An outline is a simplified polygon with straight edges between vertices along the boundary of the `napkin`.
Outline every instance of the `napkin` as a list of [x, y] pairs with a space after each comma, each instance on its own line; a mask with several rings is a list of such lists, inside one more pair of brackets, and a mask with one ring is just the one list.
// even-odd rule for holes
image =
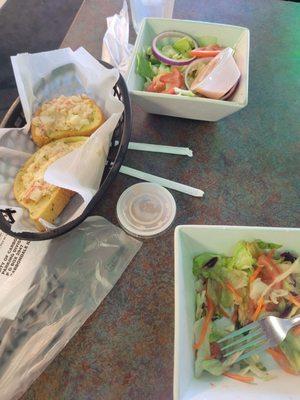
[[124, 77], [126, 75], [129, 65], [133, 47], [129, 42], [129, 19], [128, 8], [126, 0], [123, 2], [123, 6], [119, 14], [116, 14], [107, 18], [107, 30], [105, 34], [103, 39], [102, 52], [102, 60], [107, 62], [116, 67]]

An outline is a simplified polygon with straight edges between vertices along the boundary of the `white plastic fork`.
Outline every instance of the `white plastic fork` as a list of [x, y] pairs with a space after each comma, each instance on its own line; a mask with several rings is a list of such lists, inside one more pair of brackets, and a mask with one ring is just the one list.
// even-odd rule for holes
[[254, 322], [240, 329], [235, 331], [218, 341], [218, 343], [222, 343], [221, 350], [223, 357], [227, 357], [238, 352], [242, 352], [241, 356], [235, 361], [238, 362], [255, 354], [266, 350], [269, 348], [274, 347], [281, 343], [286, 337], [290, 329], [300, 324], [300, 315], [298, 315], [291, 319], [286, 319], [270, 316], [264, 318], [256, 322]]

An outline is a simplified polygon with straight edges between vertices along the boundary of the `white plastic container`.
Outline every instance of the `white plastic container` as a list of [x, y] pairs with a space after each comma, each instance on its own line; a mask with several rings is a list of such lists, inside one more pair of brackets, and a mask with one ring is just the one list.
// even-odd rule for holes
[[174, 400], [214, 400], [218, 399], [227, 400], [296, 400], [300, 399], [299, 376], [288, 375], [276, 365], [267, 354], [265, 360], [276, 378], [266, 382], [255, 378], [255, 384], [246, 384], [224, 377], [216, 378], [207, 374], [197, 380], [194, 376], [193, 326], [194, 322], [195, 293], [194, 288], [194, 279], [192, 271], [192, 263], [193, 257], [205, 251], [221, 253], [230, 255], [235, 244], [240, 240], [250, 240], [259, 239], [284, 245], [282, 251], [288, 250], [300, 256], [300, 228], [281, 228], [259, 227], [190, 225], [176, 227], [175, 233], [175, 338], [174, 361]]
[[136, 237], [149, 238], [157, 236], [161, 234], [169, 228], [173, 222], [176, 214], [176, 205], [175, 200], [171, 193], [165, 188], [157, 184], [146, 182], [142, 182], [131, 186], [124, 191], [120, 197], [117, 204], [117, 215], [119, 223], [126, 232]]
[[191, 89], [194, 90], [203, 95], [213, 99], [219, 99], [223, 97], [227, 93], [235, 86], [240, 77], [240, 72], [236, 63], [233, 56], [233, 49], [228, 47], [221, 52], [212, 60], [210, 62], [207, 66], [208, 69], [212, 68], [204, 78], [199, 82], [194, 85], [191, 85]]
[[[196, 21], [155, 18], [147, 18], [143, 20], [135, 45], [127, 79], [127, 84], [132, 100], [138, 104], [145, 112], [199, 120], [212, 121], [216, 121], [242, 109], [248, 104], [249, 56], [249, 30], [243, 27]], [[178, 31], [183, 32], [195, 38], [208, 35], [217, 37], [219, 44], [225, 47], [231, 47], [235, 49], [235, 59], [241, 74], [241, 78], [238, 86], [233, 96], [229, 101], [217, 100], [195, 97], [177, 96], [173, 95], [147, 92], [142, 90], [144, 81], [136, 72], [136, 54], [150, 46], [155, 36], [166, 31]]]

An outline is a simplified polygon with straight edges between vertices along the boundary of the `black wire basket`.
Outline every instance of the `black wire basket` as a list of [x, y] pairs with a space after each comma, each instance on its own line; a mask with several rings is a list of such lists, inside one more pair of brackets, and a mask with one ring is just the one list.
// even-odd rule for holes
[[[89, 216], [96, 205], [103, 196], [107, 189], [118, 173], [121, 166], [128, 147], [131, 133], [131, 107], [130, 100], [126, 84], [121, 74], [118, 81], [114, 87], [114, 96], [118, 97], [124, 104], [124, 111], [114, 131], [108, 156], [107, 161], [99, 188], [97, 192], [80, 216], [62, 226], [50, 231], [33, 233], [31, 232], [23, 232], [17, 233], [12, 231], [11, 228], [14, 221], [13, 210], [7, 209], [0, 209], [0, 229], [4, 232], [19, 239], [35, 241], [52, 239], [66, 233], [74, 228], [82, 222]], [[12, 105], [5, 116], [0, 127], [23, 127], [26, 122], [23, 112], [22, 106], [18, 98]], [[101, 61], [101, 64], [108, 68], [114, 68], [109, 64]]]

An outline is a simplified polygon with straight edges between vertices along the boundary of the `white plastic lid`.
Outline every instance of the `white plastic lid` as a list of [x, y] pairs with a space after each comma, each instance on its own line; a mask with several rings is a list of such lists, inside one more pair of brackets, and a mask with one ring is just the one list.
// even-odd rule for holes
[[165, 231], [172, 223], [176, 214], [176, 204], [173, 196], [167, 189], [157, 184], [144, 182], [133, 185], [123, 192], [118, 201], [117, 206], [117, 216], [120, 224], [124, 230], [133, 235], [143, 237], [153, 237]]

